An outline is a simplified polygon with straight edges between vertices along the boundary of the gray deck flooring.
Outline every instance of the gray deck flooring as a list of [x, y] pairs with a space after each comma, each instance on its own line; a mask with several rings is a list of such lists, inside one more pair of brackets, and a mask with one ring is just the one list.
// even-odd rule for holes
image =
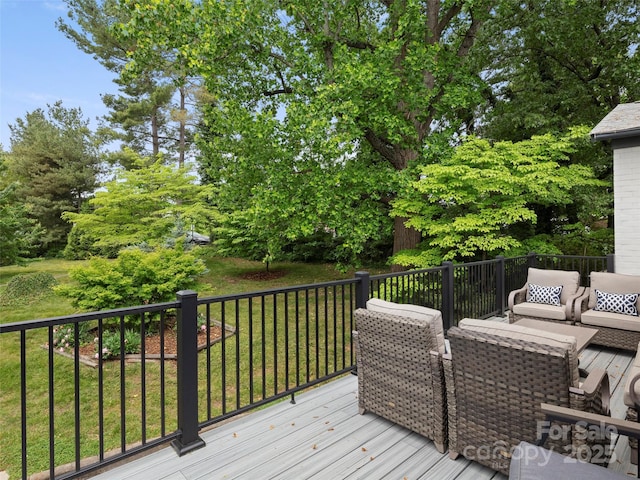
[[[357, 404], [357, 378], [351, 374], [296, 396], [296, 405], [285, 401], [233, 420], [202, 433], [207, 446], [178, 458], [171, 446], [113, 468], [93, 478], [101, 480], [136, 479], [183, 480], [208, 479], [396, 479], [400, 480], [435, 479], [506, 479], [503, 475], [459, 457], [456, 461], [438, 452], [431, 441], [372, 414], [359, 415]], [[580, 366], [587, 369], [604, 368], [609, 372], [612, 394], [612, 416], [623, 418], [626, 410], [622, 402], [623, 376], [633, 359], [633, 353], [607, 349], [589, 348], [581, 355]], [[637, 467], [629, 465], [629, 449], [626, 437], [615, 438], [615, 458], [610, 465], [612, 469], [635, 476]]]

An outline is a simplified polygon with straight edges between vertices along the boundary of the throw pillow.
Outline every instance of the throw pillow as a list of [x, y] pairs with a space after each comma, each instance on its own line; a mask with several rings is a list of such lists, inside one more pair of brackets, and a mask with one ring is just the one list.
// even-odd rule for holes
[[618, 313], [627, 315], [638, 316], [638, 311], [636, 305], [639, 295], [638, 293], [630, 294], [620, 294], [604, 292], [596, 289], [596, 303], [594, 310], [614, 313]]
[[547, 304], [557, 306], [561, 305], [560, 299], [563, 287], [564, 286], [542, 286], [529, 283], [528, 286], [530, 297], [528, 301], [535, 303]]

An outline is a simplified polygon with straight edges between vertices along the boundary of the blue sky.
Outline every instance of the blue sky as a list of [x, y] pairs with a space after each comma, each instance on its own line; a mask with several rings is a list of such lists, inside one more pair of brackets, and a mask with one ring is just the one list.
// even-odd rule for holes
[[85, 119], [91, 120], [91, 127], [95, 129], [97, 125], [95, 118], [106, 113], [100, 95], [106, 93], [117, 93], [117, 85], [112, 82], [113, 75], [89, 55], [81, 51], [54, 26], [59, 17], [67, 18], [66, 4], [61, 0], [0, 0], [0, 142], [7, 151], [10, 146], [10, 132], [7, 124], [13, 124], [17, 118], [23, 118], [25, 114], [38, 108], [47, 109], [47, 105], [61, 100], [66, 108], [81, 107]]

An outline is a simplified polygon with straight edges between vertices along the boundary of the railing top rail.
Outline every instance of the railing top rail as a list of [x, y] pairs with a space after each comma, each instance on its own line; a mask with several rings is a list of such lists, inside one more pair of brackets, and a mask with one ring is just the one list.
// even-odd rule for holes
[[431, 267], [433, 268], [412, 270], [390, 273], [373, 275], [369, 278], [372, 280], [376, 280], [392, 278], [410, 275], [413, 275], [427, 273], [432, 273], [444, 270], [447, 268], [444, 266]]
[[0, 325], [0, 333], [4, 333], [27, 330], [58, 325], [64, 323], [76, 323], [93, 320], [145, 313], [151, 313], [169, 309], [178, 308], [181, 302], [174, 301], [140, 306], [106, 310], [95, 312], [80, 313], [56, 317], [8, 323]]
[[535, 256], [540, 257], [563, 258], [570, 259], [593, 260], [605, 260], [608, 258], [605, 256], [595, 256], [573, 255], [566, 255], [546, 254], [535, 254]]
[[353, 278], [347, 279], [310, 284], [303, 284], [295, 286], [283, 287], [244, 293], [236, 294], [230, 294], [217, 296], [203, 297], [198, 299], [198, 304], [200, 305], [218, 302], [231, 301], [251, 298], [256, 297], [268, 296], [277, 294], [294, 292], [298, 291], [311, 290], [334, 286], [353, 284], [357, 283], [359, 279]]

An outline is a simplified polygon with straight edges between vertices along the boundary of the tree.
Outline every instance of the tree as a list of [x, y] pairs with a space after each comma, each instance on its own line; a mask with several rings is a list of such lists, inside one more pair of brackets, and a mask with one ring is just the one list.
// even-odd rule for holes
[[[400, 253], [395, 260], [404, 265], [423, 267], [438, 265], [443, 260], [468, 260], [508, 253], [521, 246], [523, 241], [531, 237], [530, 232], [522, 225], [533, 224], [538, 220], [533, 205], [567, 204], [572, 202], [575, 189], [582, 186], [606, 187], [607, 183], [598, 181], [588, 167], [571, 163], [570, 157], [576, 150], [576, 143], [586, 136], [587, 129], [581, 128], [559, 138], [548, 134], [514, 143], [507, 141], [492, 143], [484, 139], [469, 138], [440, 163], [422, 167], [420, 180], [413, 182], [410, 195], [394, 202], [393, 214], [409, 218], [410, 225], [422, 232], [425, 238], [420, 248]], [[546, 250], [556, 250], [550, 243]]]
[[45, 113], [41, 108], [26, 114], [25, 119], [17, 119], [15, 124], [10, 125], [11, 137], [11, 149], [6, 161], [8, 178], [18, 183], [15, 192], [16, 200], [28, 206], [29, 217], [37, 220], [44, 230], [41, 240], [47, 253], [53, 253], [65, 245], [70, 226], [60, 217], [64, 211], [78, 212], [97, 186], [97, 176], [100, 171], [100, 158], [94, 135], [88, 127], [88, 121], [83, 118], [81, 108], [64, 108], [61, 102], [57, 102]]
[[[5, 184], [0, 183], [0, 266], [22, 263], [40, 244], [40, 237], [44, 232], [37, 221], [29, 217], [27, 206], [16, 198], [15, 191], [20, 185], [16, 182]], [[5, 153], [0, 146], [0, 174], [5, 174], [6, 170], [4, 159]]]
[[[450, 133], [459, 127], [458, 111], [472, 109], [480, 100], [480, 81], [466, 61], [480, 27], [490, 17], [495, 1], [454, 2], [434, 1], [322, 3], [301, 1], [273, 2], [269, 0], [225, 3], [159, 0], [151, 2], [124, 1], [129, 22], [119, 27], [121, 37], [136, 44], [129, 70], [141, 72], [153, 61], [156, 49], [168, 50], [191, 75], [201, 76], [216, 101], [204, 122], [215, 134], [209, 146], [218, 156], [214, 164], [233, 164], [230, 169], [243, 171], [242, 184], [253, 175], [243, 169], [270, 173], [275, 163], [279, 175], [288, 166], [289, 190], [304, 196], [308, 208], [295, 211], [295, 216], [309, 215], [303, 220], [317, 226], [326, 223], [316, 212], [322, 212], [326, 189], [304, 190], [308, 184], [339, 185], [336, 178], [344, 173], [337, 168], [335, 173], [325, 166], [339, 163], [348, 156], [358, 169], [379, 179], [383, 171], [389, 178], [370, 192], [371, 197], [386, 202], [398, 192], [388, 189], [405, 177], [391, 172], [402, 172], [418, 160], [428, 138], [436, 132]], [[261, 128], [256, 122], [279, 119], [280, 124], [267, 141], [288, 147], [287, 159], [248, 152]], [[419, 240], [418, 232], [406, 226], [402, 217], [394, 218], [394, 251], [415, 246]], [[291, 196], [283, 196], [272, 208], [292, 219]], [[331, 206], [338, 212], [348, 212], [354, 199], [348, 196]], [[228, 176], [223, 181], [236, 183], [236, 177]], [[307, 168], [314, 160], [319, 166], [311, 170]], [[340, 230], [347, 225], [325, 225]], [[302, 159], [303, 168], [298, 168], [298, 159]], [[386, 208], [376, 206], [378, 214]], [[358, 224], [371, 219], [367, 215]], [[254, 183], [255, 192], [262, 186]]]
[[[498, 140], [518, 141], [536, 135], [566, 131], [576, 125], [595, 125], [618, 104], [640, 99], [638, 76], [640, 65], [638, 49], [640, 41], [640, 6], [633, 0], [598, 2], [586, 0], [545, 0], [534, 2], [518, 2], [504, 3], [480, 33], [474, 60], [483, 66], [488, 87], [485, 91], [488, 99], [481, 112], [483, 120], [478, 131], [482, 136]], [[599, 222], [607, 217], [612, 229], [613, 199], [611, 190], [595, 195], [588, 189], [577, 194], [572, 205], [540, 205], [536, 207], [537, 218], [536, 233], [552, 232], [557, 226], [556, 218], [570, 217], [569, 223], [580, 222], [581, 211], [599, 212], [600, 216], [593, 219]], [[593, 168], [598, 178], [611, 182], [613, 170], [611, 150], [606, 146], [599, 143], [584, 148], [576, 161]], [[585, 249], [577, 244], [575, 254]], [[590, 228], [582, 232], [591, 235]]]
[[165, 245], [169, 239], [184, 236], [190, 228], [207, 229], [215, 211], [208, 205], [212, 188], [195, 184], [195, 178], [184, 169], [163, 165], [161, 159], [149, 166], [144, 166], [145, 160], [139, 157], [136, 168], [129, 170], [121, 170], [115, 179], [105, 184], [103, 190], [98, 192], [89, 202], [90, 211], [81, 213], [67, 212], [62, 217], [93, 240], [94, 246], [115, 251], [129, 246], [146, 244], [152, 247]]
[[[127, 19], [117, 7], [117, 0], [65, 0], [69, 10], [69, 21], [60, 18], [56, 26], [84, 52], [90, 54], [109, 70], [118, 75], [114, 82], [119, 85], [120, 95], [104, 94], [102, 98], [110, 113], [104, 118], [112, 128], [101, 130], [107, 140], [118, 140], [142, 155], [149, 155], [156, 160], [162, 152], [165, 159], [177, 158], [180, 166], [184, 166], [185, 158], [192, 142], [192, 135], [188, 126], [189, 115], [185, 101], [189, 93], [189, 87], [192, 83], [180, 73], [180, 69], [159, 52], [153, 64], [135, 79], [125, 79], [119, 75], [127, 62], [129, 53], [137, 47], [135, 42], [125, 41], [113, 35], [112, 29], [114, 25]], [[113, 157], [128, 167], [126, 156], [115, 153]], [[177, 93], [178, 105], [172, 102]]]
[[486, 121], [482, 127], [483, 133], [491, 138], [517, 141], [538, 134], [563, 131], [575, 125], [595, 125], [618, 104], [637, 100], [640, 96], [640, 83], [637, 78], [640, 67], [640, 7], [635, 0], [618, 0], [603, 2], [587, 0], [544, 0], [533, 2], [507, 2], [501, 5], [495, 17], [488, 22], [480, 37], [474, 59], [483, 65], [488, 86], [489, 101], [486, 106]]

